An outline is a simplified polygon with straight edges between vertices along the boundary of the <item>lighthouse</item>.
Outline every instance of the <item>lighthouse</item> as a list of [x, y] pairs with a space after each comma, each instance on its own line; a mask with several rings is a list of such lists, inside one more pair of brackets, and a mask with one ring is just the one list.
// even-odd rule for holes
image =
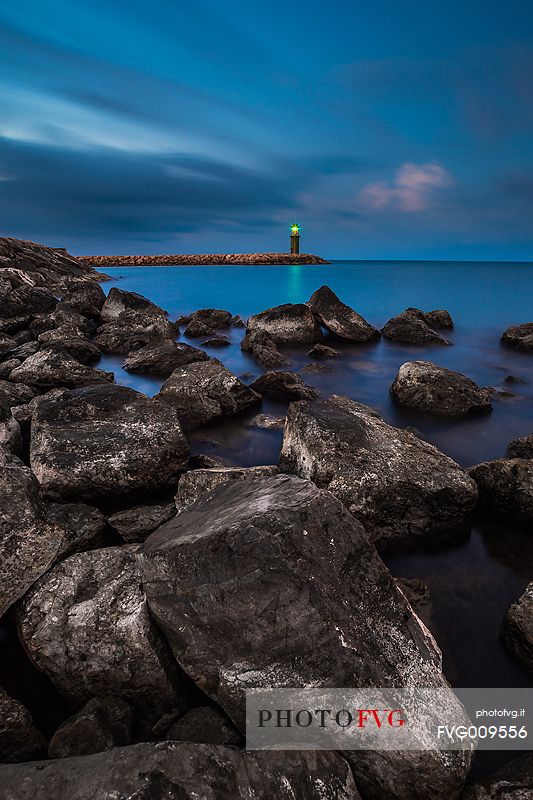
[[300, 227], [298, 224], [292, 224], [290, 228], [291, 233], [290, 236], [290, 254], [299, 254]]

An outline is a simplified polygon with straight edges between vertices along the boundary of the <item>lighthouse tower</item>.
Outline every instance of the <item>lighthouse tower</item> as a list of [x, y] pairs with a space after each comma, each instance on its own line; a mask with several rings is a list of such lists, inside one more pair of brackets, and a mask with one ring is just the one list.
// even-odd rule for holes
[[299, 254], [300, 226], [297, 224], [292, 224], [290, 228], [291, 233], [290, 238], [290, 254]]

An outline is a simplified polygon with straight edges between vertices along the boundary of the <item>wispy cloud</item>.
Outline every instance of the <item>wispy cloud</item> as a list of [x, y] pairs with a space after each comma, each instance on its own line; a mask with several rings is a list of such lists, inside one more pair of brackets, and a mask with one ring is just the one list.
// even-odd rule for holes
[[363, 207], [375, 210], [387, 208], [394, 208], [406, 212], [422, 211], [430, 207], [433, 196], [437, 190], [449, 187], [454, 183], [452, 176], [444, 167], [435, 162], [420, 164], [406, 162], [400, 166], [396, 172], [394, 179], [390, 182], [381, 181], [368, 184], [359, 194], [359, 201]]

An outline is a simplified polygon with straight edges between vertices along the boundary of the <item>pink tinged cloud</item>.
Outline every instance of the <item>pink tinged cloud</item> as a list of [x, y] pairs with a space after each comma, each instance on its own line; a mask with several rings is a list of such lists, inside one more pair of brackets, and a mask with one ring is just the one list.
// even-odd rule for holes
[[433, 162], [422, 164], [407, 162], [399, 167], [392, 182], [381, 181], [369, 184], [359, 194], [359, 203], [368, 209], [375, 210], [392, 208], [407, 212], [421, 211], [430, 207], [433, 196], [437, 190], [451, 186], [454, 182], [452, 177], [448, 171], [438, 163]]

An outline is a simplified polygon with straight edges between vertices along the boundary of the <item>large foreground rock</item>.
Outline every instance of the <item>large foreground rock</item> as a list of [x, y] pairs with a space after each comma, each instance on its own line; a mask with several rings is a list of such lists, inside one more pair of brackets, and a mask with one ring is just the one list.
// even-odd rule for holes
[[533, 754], [524, 754], [506, 764], [494, 774], [469, 787], [464, 794], [462, 800], [531, 800], [533, 796]]
[[460, 373], [452, 371], [428, 361], [413, 361], [402, 364], [391, 388], [391, 392], [396, 401], [405, 407], [413, 408], [439, 416], [450, 417], [461, 417], [473, 412], [487, 412], [492, 409], [491, 394], [487, 389], [481, 388], [469, 378]]
[[251, 407], [261, 401], [260, 395], [245, 385], [216, 358], [208, 361], [193, 363], [181, 368], [176, 369], [164, 384], [156, 398], [175, 409], [183, 427], [187, 431], [221, 417], [238, 413]]
[[327, 752], [246, 752], [236, 748], [178, 742], [165, 742], [154, 744], [146, 743], [87, 756], [21, 765], [0, 766], [0, 785], [4, 793], [3, 800], [108, 800], [252, 800], [360, 800], [348, 765], [338, 754]]
[[474, 482], [454, 461], [409, 431], [391, 427], [374, 411], [345, 397], [334, 396], [323, 402], [301, 402], [292, 404], [288, 411], [280, 462], [281, 468], [312, 480], [319, 486], [329, 489], [364, 524], [367, 531], [380, 547], [411, 542], [427, 544], [440, 536], [456, 532], [464, 527], [476, 502], [477, 490]]
[[48, 753], [51, 758], [64, 758], [101, 752], [117, 746], [129, 745], [132, 741], [133, 714], [130, 705], [120, 697], [105, 696], [92, 698], [74, 715], [63, 723], [55, 732], [49, 744]]
[[[32, 760], [43, 756], [46, 750], [46, 741], [40, 732], [36, 729], [30, 713], [23, 704], [9, 696], [1, 686], [0, 689], [0, 762], [15, 762]], [[0, 781], [0, 797], [2, 790], [2, 786]]]
[[267, 333], [276, 344], [287, 345], [312, 344], [321, 340], [322, 336], [319, 325], [309, 307], [304, 304], [293, 304], [289, 303], [271, 308], [249, 318], [248, 323], [248, 331]]
[[533, 581], [527, 587], [524, 593], [517, 602], [511, 605], [506, 614], [503, 627], [503, 637], [508, 647], [530, 672], [533, 673]]
[[181, 687], [179, 673], [167, 648], [151, 621], [141, 583], [136, 554], [130, 547], [112, 547], [71, 556], [57, 565], [37, 582], [23, 599], [17, 609], [19, 636], [28, 654], [35, 665], [46, 673], [63, 696], [76, 708], [97, 695], [114, 695], [125, 698], [134, 708], [141, 726], [148, 731], [162, 714], [176, 708], [186, 710], [185, 694]]
[[421, 345], [449, 345], [452, 343], [446, 339], [429, 324], [429, 314], [425, 314], [417, 309], [407, 309], [399, 315], [388, 321], [382, 330], [382, 333], [385, 338], [402, 343]]
[[[245, 688], [316, 686], [445, 686], [438, 648], [411, 609], [361, 527], [336, 498], [307, 481], [290, 476], [280, 475], [220, 485], [150, 536], [142, 548], [143, 580], [151, 612], [164, 632], [176, 658], [195, 682], [221, 705], [241, 731], [245, 728]], [[459, 754], [452, 756], [429, 752], [413, 756], [409, 753], [350, 754], [350, 760], [369, 797], [408, 798], [456, 798], [469, 761]]]
[[189, 449], [180, 427], [178, 416], [172, 408], [126, 387], [105, 384], [64, 392], [59, 398], [43, 400], [33, 413], [30, 458], [32, 468], [47, 496], [53, 499], [77, 497], [90, 498], [163, 488], [173, 484], [178, 473], [186, 466]]
[[502, 343], [510, 347], [518, 350], [529, 351], [533, 350], [533, 322], [530, 322], [508, 328], [503, 334], [501, 338]]
[[175, 499], [175, 505], [178, 512], [182, 512], [191, 506], [200, 497], [206, 494], [216, 487], [229, 481], [256, 479], [275, 475], [280, 471], [276, 465], [270, 466], [238, 467], [225, 467], [201, 468], [188, 471], [181, 477]]
[[163, 342], [146, 346], [128, 355], [123, 364], [124, 369], [131, 372], [145, 374], [149, 374], [168, 378], [176, 368], [200, 361], [206, 361], [209, 357], [204, 351], [186, 344], [169, 340]]
[[482, 463], [471, 468], [468, 472], [478, 485], [480, 503], [502, 515], [509, 516], [522, 523], [529, 524], [533, 522], [533, 460], [516, 458], [498, 460]]
[[114, 373], [92, 368], [80, 363], [62, 348], [52, 349], [46, 348], [29, 357], [11, 373], [10, 380], [28, 385], [39, 391], [46, 391], [58, 387], [66, 387], [71, 388], [100, 383], [109, 383], [114, 381]]
[[307, 304], [311, 309], [323, 327], [340, 338], [356, 342], [367, 342], [380, 337], [380, 332], [369, 323], [360, 315], [341, 301], [335, 293], [327, 286], [323, 286], [314, 292]]

